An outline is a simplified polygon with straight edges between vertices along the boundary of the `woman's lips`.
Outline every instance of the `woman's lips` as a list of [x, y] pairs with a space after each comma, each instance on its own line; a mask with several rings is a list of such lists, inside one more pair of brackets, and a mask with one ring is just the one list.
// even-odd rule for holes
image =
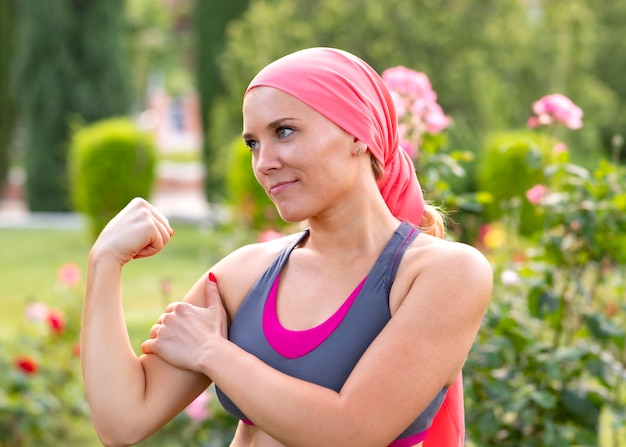
[[272, 195], [278, 194], [279, 193], [295, 183], [296, 183], [295, 179], [294, 181], [282, 182], [277, 183], [271, 186], [268, 192]]

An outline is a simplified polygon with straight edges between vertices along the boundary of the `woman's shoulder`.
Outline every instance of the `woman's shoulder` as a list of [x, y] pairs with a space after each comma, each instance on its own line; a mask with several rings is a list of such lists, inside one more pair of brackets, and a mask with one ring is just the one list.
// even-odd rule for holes
[[217, 279], [220, 292], [230, 314], [234, 313], [259, 277], [263, 274], [283, 249], [300, 237], [302, 233], [295, 233], [277, 239], [245, 245], [233, 251], [217, 263], [212, 269]]
[[440, 278], [449, 282], [450, 279], [457, 279], [456, 283], [462, 285], [466, 280], [475, 285], [483, 284], [487, 287], [491, 287], [493, 276], [491, 264], [482, 252], [469, 244], [442, 239], [425, 234], [421, 234], [409, 247], [405, 256], [407, 260], [407, 266], [414, 276], [425, 275]]
[[411, 256], [427, 260], [429, 264], [436, 265], [440, 263], [446, 264], [451, 263], [456, 265], [475, 264], [479, 266], [491, 268], [486, 256], [476, 248], [466, 243], [453, 241], [432, 236], [424, 233], [414, 240], [407, 251]]

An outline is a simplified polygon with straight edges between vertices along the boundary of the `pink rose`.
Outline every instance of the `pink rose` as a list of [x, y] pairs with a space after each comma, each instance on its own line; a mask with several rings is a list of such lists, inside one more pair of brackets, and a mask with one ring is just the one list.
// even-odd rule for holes
[[26, 306], [25, 315], [27, 320], [35, 322], [39, 322], [46, 321], [48, 317], [49, 311], [48, 307], [42, 303], [31, 303]]
[[207, 419], [210, 414], [208, 406], [212, 396], [206, 390], [193, 401], [186, 407], [185, 412], [189, 418], [197, 422], [200, 422]]
[[71, 286], [77, 285], [81, 280], [81, 273], [80, 269], [76, 264], [72, 263], [65, 263], [58, 271], [58, 278], [60, 282], [66, 285]]
[[284, 237], [285, 236], [281, 233], [273, 230], [266, 230], [259, 234], [258, 238], [258, 242], [266, 242]]
[[558, 142], [560, 143], [556, 143], [553, 148], [553, 154], [556, 155], [566, 152], [567, 152], [568, 149], [566, 144], [562, 142]]
[[417, 96], [432, 100], [436, 100], [436, 95], [433, 90], [430, 82], [426, 74], [412, 70], [403, 66], [386, 69], [382, 74], [382, 78], [389, 89], [409, 96]]
[[548, 189], [543, 185], [535, 185], [530, 189], [526, 191], [526, 196], [530, 203], [535, 205], [540, 204]]
[[540, 124], [550, 124], [553, 122], [563, 125], [571, 129], [578, 129], [582, 127], [582, 123], [583, 111], [568, 98], [561, 94], [551, 94], [543, 97], [539, 100], [533, 103], [532, 109]]
[[398, 117], [398, 132], [402, 146], [413, 158], [417, 157], [424, 133], [435, 134], [439, 133], [450, 125], [451, 121], [450, 117], [446, 116], [441, 107], [437, 102], [437, 95], [434, 91], [427, 75], [402, 66], [386, 69], [381, 75], [388, 88]]

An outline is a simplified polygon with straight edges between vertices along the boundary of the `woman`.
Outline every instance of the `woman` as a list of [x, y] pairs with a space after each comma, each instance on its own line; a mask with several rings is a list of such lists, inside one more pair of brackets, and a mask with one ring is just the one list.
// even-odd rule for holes
[[367, 64], [349, 53], [329, 48], [315, 48], [293, 53], [269, 65], [256, 76], [245, 93], [243, 107], [243, 136], [250, 149], [254, 174], [286, 222], [307, 222], [308, 230], [281, 239], [243, 247], [221, 260], [193, 286], [183, 302], [171, 304], [153, 326], [140, 358], [134, 356], [125, 328], [120, 287], [122, 265], [133, 259], [155, 255], [174, 234], [165, 217], [147, 202], [136, 198], [106, 226], [90, 253], [81, 350], [86, 389], [96, 430], [105, 445], [131, 445], [157, 430], [214, 381], [224, 408], [241, 419], [231, 446], [462, 446], [463, 422], [460, 371], [476, 335], [491, 292], [492, 271], [483, 256], [473, 248], [429, 235], [441, 233], [441, 218], [424, 201], [409, 157], [398, 148], [397, 121], [390, 95], [379, 76]]

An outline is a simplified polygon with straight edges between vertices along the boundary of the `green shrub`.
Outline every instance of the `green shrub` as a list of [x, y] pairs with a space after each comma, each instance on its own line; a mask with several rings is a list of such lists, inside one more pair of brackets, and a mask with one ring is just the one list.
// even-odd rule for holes
[[[542, 209], [544, 226], [536, 240], [519, 238], [514, 228], [503, 226], [502, 242], [486, 253], [492, 261], [495, 277], [493, 296], [482, 326], [464, 369], [468, 436], [475, 441], [474, 446], [528, 447], [541, 446], [626, 446], [626, 401], [624, 397], [624, 379], [626, 375], [626, 255], [626, 170], [605, 160], [591, 171], [566, 160], [545, 166], [545, 172], [550, 180], [550, 192], [536, 206]], [[603, 421], [603, 415], [612, 421], [610, 425]], [[607, 439], [599, 442], [604, 433]]]
[[130, 120], [123, 118], [116, 118], [98, 122], [80, 129], [73, 135], [70, 150], [70, 176], [72, 188], [72, 195], [76, 209], [86, 214], [89, 220], [91, 234], [95, 238], [110, 219], [134, 197], [149, 197], [155, 178], [156, 151], [152, 137], [138, 129]]
[[554, 141], [547, 136], [528, 130], [495, 133], [489, 137], [479, 160], [477, 168], [477, 185], [479, 190], [488, 192], [491, 196], [491, 202], [486, 204], [484, 211], [487, 220], [492, 221], [500, 218], [511, 208], [519, 210], [518, 221], [520, 232], [524, 234], [530, 234], [541, 227], [541, 216], [525, 197], [526, 191], [538, 184], [543, 184], [547, 181], [542, 169], [550, 160]]
[[287, 225], [280, 217], [273, 204], [263, 189], [258, 183], [254, 175], [251, 165], [251, 153], [241, 138], [237, 138], [231, 143], [229, 152], [231, 160], [226, 174], [227, 196], [228, 203], [232, 206], [235, 217], [246, 226], [257, 229], [263, 229], [267, 227], [280, 228]]

